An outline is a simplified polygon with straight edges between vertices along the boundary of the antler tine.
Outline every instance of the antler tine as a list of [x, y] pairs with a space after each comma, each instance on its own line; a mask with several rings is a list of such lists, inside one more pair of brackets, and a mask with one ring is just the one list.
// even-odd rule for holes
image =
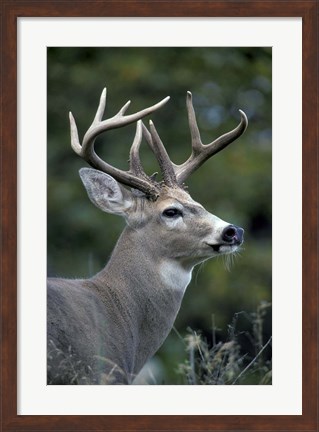
[[154, 154], [154, 147], [151, 135], [150, 133], [144, 124], [143, 121], [141, 121], [142, 125], [142, 131], [143, 135], [146, 140], [146, 141], [150, 148], [153, 152]]
[[106, 103], [106, 89], [103, 89], [97, 111], [93, 121], [90, 127], [84, 136], [82, 146], [80, 143], [76, 124], [72, 113], [70, 113], [71, 145], [74, 151], [84, 159], [92, 166], [111, 175], [117, 180], [125, 185], [130, 186], [143, 192], [150, 196], [158, 196], [158, 187], [143, 171], [139, 158], [138, 153], [142, 132], [141, 125], [137, 127], [136, 135], [131, 150], [131, 156], [134, 160], [131, 163], [129, 171], [123, 171], [112, 166], [105, 162], [95, 153], [94, 144], [96, 137], [104, 131], [121, 127], [140, 120], [140, 119], [162, 107], [169, 100], [169, 96], [156, 104], [130, 115], [124, 115], [130, 103], [130, 100], [122, 107], [116, 115], [106, 120], [102, 121]]
[[[143, 135], [147, 142], [150, 148], [155, 155], [160, 166], [163, 176], [164, 183], [171, 186], [178, 185], [175, 173], [175, 169], [176, 165], [171, 161], [161, 140], [158, 134], [152, 121], [150, 121], [150, 129], [152, 133], [150, 133], [142, 121], [142, 129]], [[149, 178], [154, 179], [158, 173], [155, 173]]]
[[186, 100], [192, 143], [192, 153], [188, 160], [181, 165], [175, 166], [176, 177], [179, 184], [183, 184], [186, 179], [208, 159], [223, 149], [243, 134], [248, 125], [248, 120], [246, 114], [241, 110], [239, 110], [241, 116], [241, 120], [238, 126], [230, 132], [224, 134], [209, 144], [205, 145], [202, 143], [199, 130], [197, 125], [195, 113], [192, 102], [192, 94], [187, 91], [187, 102]]
[[144, 175], [144, 171], [141, 164], [139, 153], [142, 136], [141, 120], [140, 119], [137, 123], [136, 128], [136, 133], [130, 151], [130, 157], [129, 159], [130, 167], [129, 171], [133, 174], [138, 176], [140, 174]]
[[136, 128], [136, 132], [134, 140], [130, 150], [130, 157], [129, 161], [130, 163], [130, 167], [129, 172], [141, 178], [143, 178], [147, 180], [152, 182], [152, 179], [145, 173], [141, 163], [139, 152], [143, 134], [142, 129], [142, 119], [137, 122]]
[[187, 94], [186, 103], [188, 115], [189, 126], [191, 134], [192, 146], [192, 148], [193, 152], [198, 153], [201, 151], [202, 143], [196, 119], [196, 117], [194, 109], [192, 102], [192, 94], [188, 90]]
[[150, 120], [149, 122], [152, 145], [151, 148], [155, 155], [161, 169], [164, 183], [168, 186], [177, 186], [177, 181], [173, 165], [161, 140], [156, 130], [154, 123]]
[[106, 101], [107, 90], [108, 89], [104, 88], [101, 94], [99, 105], [94, 119], [93, 124], [95, 124], [101, 121], [103, 117], [105, 111]]

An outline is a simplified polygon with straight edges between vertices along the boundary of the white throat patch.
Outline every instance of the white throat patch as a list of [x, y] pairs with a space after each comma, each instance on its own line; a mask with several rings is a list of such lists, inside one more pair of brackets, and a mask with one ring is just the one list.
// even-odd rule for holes
[[177, 261], [173, 260], [164, 260], [160, 265], [159, 271], [161, 279], [166, 286], [170, 288], [179, 292], [184, 293], [191, 279], [192, 274], [192, 270], [187, 270], [180, 265]]

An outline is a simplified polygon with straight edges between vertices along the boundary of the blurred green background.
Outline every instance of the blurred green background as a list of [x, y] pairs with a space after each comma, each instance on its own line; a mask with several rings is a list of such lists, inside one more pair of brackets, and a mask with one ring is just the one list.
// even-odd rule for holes
[[[245, 245], [228, 270], [223, 259], [211, 260], [196, 268], [174, 327], [183, 338], [189, 327], [200, 333], [210, 342], [212, 338], [212, 321], [215, 326], [217, 340], [227, 341], [234, 314], [240, 312], [236, 325], [236, 337], [248, 362], [256, 353], [256, 345], [250, 340], [256, 323], [251, 316], [262, 302], [271, 302], [271, 97], [271, 48], [48, 48], [48, 160], [48, 276], [90, 277], [104, 266], [124, 225], [122, 218], [103, 213], [91, 204], [79, 179], [78, 169], [87, 165], [71, 150], [68, 115], [71, 110], [77, 123], [81, 139], [93, 120], [102, 90], [106, 85], [108, 92], [105, 118], [114, 115], [129, 98], [132, 102], [129, 113], [137, 111], [153, 104], [170, 95], [171, 99], [165, 107], [153, 114], [152, 118], [172, 160], [177, 163], [183, 162], [190, 155], [190, 139], [185, 102], [187, 89], [193, 93], [193, 101], [203, 142], [208, 143], [220, 135], [234, 128], [240, 121], [238, 109], [244, 110], [249, 120], [249, 127], [243, 136], [210, 160], [187, 181], [190, 194], [210, 211], [228, 222], [245, 227]], [[182, 384], [182, 379], [176, 372], [178, 364], [185, 358], [185, 347], [177, 333], [173, 330], [153, 361], [157, 384]], [[98, 154], [116, 167], [127, 169], [129, 151], [135, 132], [135, 125], [107, 132], [97, 139], [96, 148]], [[155, 159], [144, 142], [141, 152], [143, 165], [149, 174], [158, 170]], [[271, 307], [263, 316], [261, 347], [271, 335]], [[268, 361], [271, 357], [271, 349], [262, 353]], [[252, 379], [246, 383], [257, 383]]]

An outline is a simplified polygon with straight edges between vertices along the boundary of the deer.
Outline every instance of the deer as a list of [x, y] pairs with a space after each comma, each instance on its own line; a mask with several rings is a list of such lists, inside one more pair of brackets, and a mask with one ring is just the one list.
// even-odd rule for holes
[[[152, 106], [130, 115], [126, 114], [130, 101], [125, 104], [115, 116], [103, 120], [106, 102], [106, 88], [104, 88], [94, 120], [80, 143], [75, 119], [70, 112], [71, 145], [74, 151], [92, 167], [80, 168], [79, 174], [91, 202], [104, 212], [121, 216], [125, 219], [126, 225], [105, 267], [95, 275], [87, 279], [72, 279], [48, 278], [47, 302], [48, 384], [86, 384], [86, 375], [81, 382], [76, 366], [83, 367], [83, 373], [91, 374], [94, 384], [131, 384], [144, 365], [158, 350], [172, 329], [186, 289], [191, 280], [193, 268], [205, 260], [225, 254], [232, 254], [243, 244], [244, 230], [240, 227], [229, 223], [210, 213], [190, 196], [185, 183], [189, 176], [205, 162], [241, 136], [247, 128], [248, 120], [244, 112], [240, 110], [240, 122], [235, 129], [222, 135], [207, 145], [202, 143], [193, 105], [191, 92], [187, 92], [186, 103], [191, 140], [191, 156], [183, 163], [177, 166], [171, 160], [151, 119], [147, 128], [141, 119], [158, 110], [168, 102], [169, 96]], [[130, 151], [128, 171], [116, 168], [100, 158], [95, 151], [94, 144], [97, 136], [109, 130], [122, 127], [132, 123], [136, 124], [136, 131]], [[160, 167], [162, 179], [157, 181], [156, 174], [148, 175], [143, 169], [139, 153], [143, 137], [154, 154]], [[65, 373], [65, 369], [71, 359], [72, 373]]]

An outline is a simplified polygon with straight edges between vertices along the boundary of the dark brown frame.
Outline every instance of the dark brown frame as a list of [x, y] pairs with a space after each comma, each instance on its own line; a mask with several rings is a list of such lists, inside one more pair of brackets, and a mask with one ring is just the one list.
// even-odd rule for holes
[[[315, 431], [319, 429], [318, 416], [317, 333], [318, 299], [317, 294], [318, 272], [317, 224], [318, 216], [318, 26], [318, 0], [240, 0], [236, 1], [138, 0], [88, 0], [84, 1], [50, 0], [2, 0], [2, 75], [2, 92], [1, 167], [1, 214], [2, 218], [1, 259], [2, 340], [1, 375], [2, 431], [81, 431], [131, 431], [135, 430], [152, 431], [216, 431], [254, 431]], [[303, 218], [307, 223], [303, 230], [303, 354], [303, 389], [302, 394], [303, 414], [299, 416], [244, 416], [131, 416], [47, 416], [39, 415], [17, 416], [17, 260], [17, 144], [17, 17], [70, 17], [120, 17], [303, 17], [303, 104], [302, 108], [303, 122], [303, 162]], [[289, 152], [289, 142], [284, 144]]]

